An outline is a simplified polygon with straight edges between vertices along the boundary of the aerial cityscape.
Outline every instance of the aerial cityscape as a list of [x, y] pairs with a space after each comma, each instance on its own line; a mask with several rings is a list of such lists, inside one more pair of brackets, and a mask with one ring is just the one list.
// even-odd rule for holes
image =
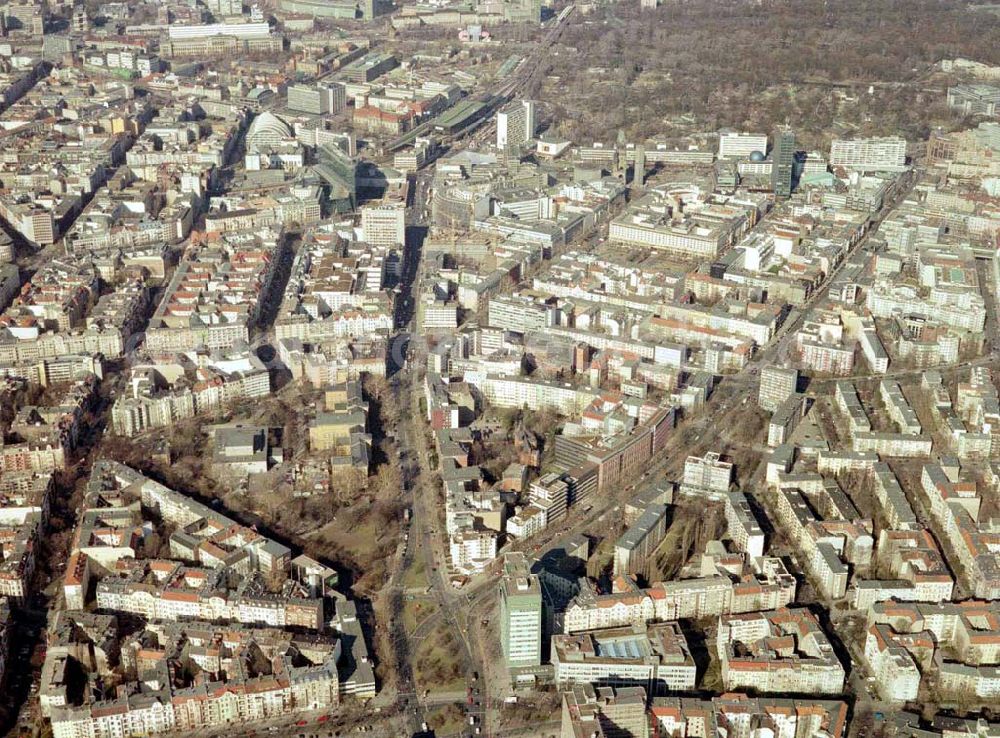
[[0, 734], [25, 738], [335, 738], [1000, 738], [1000, 3], [947, 0], [0, 0]]

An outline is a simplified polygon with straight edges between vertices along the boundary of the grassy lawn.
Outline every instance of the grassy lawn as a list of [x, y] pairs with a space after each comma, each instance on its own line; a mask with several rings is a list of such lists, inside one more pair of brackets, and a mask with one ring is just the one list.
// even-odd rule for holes
[[466, 724], [465, 720], [465, 716], [461, 708], [456, 705], [446, 705], [429, 709], [426, 713], [426, 721], [431, 728], [439, 735], [447, 735], [461, 731]]
[[416, 556], [402, 578], [402, 587], [409, 589], [426, 589], [430, 584], [427, 574], [424, 560], [421, 556]]
[[365, 560], [373, 553], [379, 537], [375, 523], [374, 516], [366, 515], [349, 527], [345, 526], [337, 526], [341, 545], [361, 560]]
[[711, 660], [705, 672], [702, 676], [701, 684], [698, 686], [702, 690], [716, 692], [722, 692], [724, 688], [722, 680], [721, 663], [714, 651], [710, 649], [709, 653]]
[[460, 646], [446, 624], [440, 624], [425, 637], [416, 649], [413, 662], [415, 682], [419, 691], [428, 690], [432, 692], [452, 692], [464, 690], [466, 684], [460, 657]]
[[404, 600], [403, 615], [404, 628], [408, 634], [412, 634], [420, 623], [434, 612], [437, 608], [436, 604], [428, 600]]

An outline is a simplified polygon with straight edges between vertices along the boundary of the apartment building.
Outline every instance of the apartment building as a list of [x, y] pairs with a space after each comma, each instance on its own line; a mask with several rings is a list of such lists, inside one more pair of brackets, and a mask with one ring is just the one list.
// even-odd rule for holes
[[734, 466], [731, 462], [723, 461], [720, 453], [710, 452], [703, 457], [688, 456], [685, 461], [682, 484], [682, 491], [689, 489], [695, 493], [702, 491], [710, 496], [721, 498], [727, 493], [734, 480]]
[[725, 514], [727, 526], [727, 534], [732, 540], [738, 550], [744, 552], [750, 557], [754, 558], [764, 556], [765, 535], [756, 514], [746, 493], [739, 490], [726, 494]]
[[916, 413], [910, 405], [905, 396], [899, 383], [893, 380], [882, 380], [879, 384], [879, 396], [890, 419], [895, 422], [900, 432], [907, 435], [922, 435], [923, 428], [917, 417]]
[[808, 571], [818, 591], [827, 598], [838, 599], [846, 593], [851, 566], [865, 570], [870, 566], [874, 543], [871, 534], [872, 520], [863, 518], [846, 495], [834, 481], [825, 479], [819, 474], [791, 474], [779, 475], [776, 516], [784, 531], [800, 550]]
[[774, 412], [768, 423], [768, 436], [767, 443], [769, 447], [776, 447], [789, 442], [799, 423], [805, 417], [808, 401], [802, 393], [795, 392], [782, 402]]
[[[801, 738], [806, 735], [824, 734], [834, 738], [843, 738], [847, 733], [848, 704], [839, 700], [807, 699], [779, 697], [749, 697], [744, 694], [730, 694], [706, 700], [684, 697], [655, 698], [649, 710], [652, 724], [657, 735], [680, 735], [693, 736], [702, 734], [704, 726], [726, 726], [738, 735], [750, 735], [761, 725], [767, 725], [777, 738]], [[569, 734], [569, 738], [583, 738], [590, 733]]]
[[526, 295], [512, 294], [514, 295], [498, 295], [491, 298], [488, 305], [487, 321], [489, 325], [523, 333], [544, 331], [558, 323], [558, 308], [553, 304], [537, 301]]
[[647, 713], [647, 693], [642, 687], [630, 687], [592, 686], [588, 684], [578, 684], [562, 694], [562, 713], [561, 738], [584, 738], [603, 735], [618, 738], [651, 738], [650, 723]]
[[666, 534], [668, 509], [667, 505], [654, 504], [649, 506], [615, 543], [613, 568], [615, 576], [633, 576], [638, 574], [645, 575], [648, 569], [649, 557], [656, 550]]
[[[205, 353], [168, 355], [134, 364], [130, 369], [128, 390], [117, 397], [111, 409], [112, 428], [118, 435], [133, 436], [154, 428], [168, 427], [187, 418], [213, 411], [239, 401], [269, 396], [271, 391], [270, 373], [253, 352], [231, 351], [225, 354]], [[197, 363], [190, 361], [193, 355]]]
[[878, 685], [884, 698], [899, 701], [916, 698], [922, 676], [935, 675], [943, 694], [956, 699], [989, 700], [1000, 695], [997, 662], [1000, 657], [1000, 611], [994, 602], [969, 600], [959, 603], [878, 603], [869, 609], [865, 656], [874, 673], [887, 678]]
[[933, 440], [931, 436], [894, 433], [872, 432], [860, 432], [855, 434], [853, 441], [853, 450], [860, 452], [873, 452], [883, 456], [908, 457], [927, 457], [931, 455], [933, 448]]
[[325, 393], [322, 411], [318, 411], [308, 424], [309, 446], [311, 450], [324, 452], [331, 455], [331, 463], [337, 468], [346, 467], [363, 470], [367, 475], [371, 462], [372, 437], [368, 432], [368, 404], [363, 398], [360, 383], [355, 380], [330, 387]]
[[979, 291], [970, 286], [950, 286], [931, 289], [925, 298], [911, 285], [894, 283], [879, 278], [866, 294], [866, 304], [874, 318], [893, 318], [899, 316], [914, 314], [925, 316], [928, 321], [952, 328], [974, 332], [982, 332], [986, 317], [985, 304]]
[[[31, 593], [29, 589], [35, 569], [39, 540], [48, 522], [53, 481], [51, 472], [15, 471], [7, 470], [0, 478], [0, 523], [4, 533], [0, 546], [2, 557], [0, 564], [0, 595], [12, 603], [23, 603]], [[0, 671], [5, 663], [5, 649], [0, 646]], [[7, 620], [3, 619], [2, 633], [6, 633]], [[0, 634], [0, 643], [6, 642]], [[4, 598], [3, 607], [9, 606]]]
[[[96, 460], [87, 487], [63, 587], [69, 609], [52, 623], [39, 693], [42, 714], [51, 720], [53, 735], [68, 736], [160, 733], [209, 729], [335, 707], [346, 695], [375, 696], [374, 677], [353, 603], [338, 599], [331, 618], [323, 599], [315, 597], [310, 573], [299, 566], [294, 573], [304, 581], [289, 579], [290, 553], [286, 548], [206, 507], [115, 462]], [[145, 557], [145, 538], [156, 520], [174, 528], [169, 540], [171, 559]], [[215, 676], [209, 683], [170, 674], [167, 665], [183, 656]], [[144, 623], [138, 631], [118, 632], [117, 617], [84, 611], [94, 578], [95, 606], [102, 613], [128, 613]], [[91, 691], [88, 681], [94, 679], [114, 679], [128, 687], [114, 694]], [[261, 673], [253, 673], [246, 666], [250, 657], [271, 662]], [[129, 680], [129, 671], [142, 675], [143, 687]]]
[[981, 529], [980, 514], [982, 499], [973, 480], [961, 476], [957, 465], [932, 464], [924, 465], [921, 476], [921, 490], [929, 507], [938, 532], [950, 545], [966, 578], [964, 583], [975, 596], [984, 599], [1000, 599], [1000, 563], [994, 553], [996, 535], [989, 528]]
[[867, 414], [858, 397], [858, 393], [852, 382], [837, 382], [837, 388], [834, 393], [837, 407], [847, 420], [847, 426], [852, 436], [856, 433], [871, 433], [872, 426]]
[[262, 306], [269, 298], [277, 265], [284, 257], [284, 236], [272, 230], [259, 232], [226, 234], [216, 242], [209, 242], [194, 250], [178, 265], [146, 330], [146, 349], [153, 353], [189, 350], [204, 347], [211, 349], [229, 349], [249, 341], [250, 331], [255, 324]]
[[758, 399], [758, 403], [762, 409], [773, 413], [797, 390], [798, 380], [798, 371], [793, 368], [784, 368], [773, 366], [768, 366], [761, 369]]
[[845, 140], [840, 139], [832, 141], [829, 161], [831, 166], [870, 171], [890, 171], [903, 169], [906, 165], [906, 141], [899, 137], [873, 138]]
[[883, 699], [890, 702], [901, 703], [917, 699], [921, 677], [919, 668], [911, 655], [908, 647], [917, 648], [922, 645], [934, 647], [931, 642], [921, 643], [922, 639], [896, 635], [890, 626], [883, 624], [874, 624], [869, 627], [866, 636], [864, 650], [864, 658], [875, 680], [875, 687]]
[[275, 324], [277, 340], [296, 339], [306, 344], [316, 344], [337, 339], [351, 338], [356, 341], [362, 338], [388, 334], [394, 326], [393, 298], [388, 290], [393, 250], [387, 247], [357, 242], [347, 242], [335, 233], [316, 231], [310, 233], [293, 260], [290, 275]]
[[616, 576], [611, 593], [598, 594], [588, 582], [567, 606], [564, 617], [564, 632], [570, 633], [631, 625], [643, 625], [652, 621], [671, 621], [686, 618], [716, 617], [728, 613], [752, 612], [783, 607], [795, 599], [796, 582], [779, 558], [763, 557], [748, 562], [744, 561], [741, 571], [749, 576], [745, 579], [733, 582], [728, 571], [719, 564], [717, 574], [654, 584], [648, 589], [640, 589], [632, 579]]
[[717, 648], [722, 667], [722, 680], [727, 690], [753, 689], [759, 692], [838, 694], [844, 689], [845, 672], [820, 624], [809, 610], [803, 608], [719, 617]]

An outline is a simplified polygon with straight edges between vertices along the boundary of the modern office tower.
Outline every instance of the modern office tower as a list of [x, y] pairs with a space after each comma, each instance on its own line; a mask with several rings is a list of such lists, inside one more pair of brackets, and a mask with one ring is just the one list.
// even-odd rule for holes
[[515, 147], [528, 142], [534, 137], [536, 124], [535, 119], [535, 105], [534, 101], [523, 100], [497, 113], [497, 132], [496, 144], [498, 149], [505, 150], [509, 147]]
[[646, 166], [646, 153], [644, 145], [640, 144], [636, 149], [633, 167], [632, 185], [640, 187], [644, 185]]
[[783, 198], [790, 197], [793, 185], [793, 179], [795, 144], [794, 132], [788, 128], [778, 128], [772, 135], [772, 150], [771, 154], [772, 162], [772, 187], [776, 197]]
[[798, 371], [794, 369], [786, 369], [778, 367], [765, 367], [760, 374], [760, 385], [758, 399], [758, 403], [761, 408], [773, 413], [782, 403], [796, 391], [798, 379]]
[[836, 167], [865, 170], [894, 170], [904, 168], [906, 161], [906, 140], [899, 137], [882, 137], [878, 138], [843, 140], [834, 140], [831, 145], [830, 165]]
[[373, 245], [391, 247], [405, 245], [405, 206], [401, 203], [377, 203], [363, 207], [361, 215], [362, 232], [364, 241]]
[[508, 667], [538, 666], [541, 662], [542, 620], [542, 598], [540, 585], [537, 576], [531, 574], [529, 564], [525, 556], [519, 552], [506, 555], [504, 562], [504, 572], [500, 586], [501, 643]]
[[287, 97], [287, 107], [291, 110], [317, 115], [334, 114], [341, 112], [346, 106], [346, 90], [343, 84], [335, 82], [315, 86], [303, 85], [296, 85], [288, 88]]
[[742, 132], [724, 131], [719, 133], [718, 159], [746, 158], [755, 152], [767, 153], [768, 138], [766, 134], [759, 134]]

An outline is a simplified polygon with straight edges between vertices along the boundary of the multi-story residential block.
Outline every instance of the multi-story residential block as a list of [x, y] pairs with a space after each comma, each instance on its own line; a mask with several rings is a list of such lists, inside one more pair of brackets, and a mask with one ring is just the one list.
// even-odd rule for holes
[[[53, 481], [51, 472], [14, 472], [9, 470], [0, 476], [0, 529], [3, 535], [0, 547], [2, 558], [0, 565], [0, 594], [3, 607], [7, 607], [7, 599], [17, 604], [26, 600], [35, 570], [39, 538], [48, 522]], [[4, 662], [6, 637], [0, 635], [0, 669]], [[7, 621], [3, 620], [3, 629], [7, 628]]]
[[284, 237], [276, 231], [225, 234], [216, 241], [208, 241], [193, 249], [177, 267], [146, 330], [146, 349], [152, 353], [190, 350], [202, 347], [210, 349], [228, 349], [249, 341], [250, 333], [270, 295], [277, 266], [284, 257]]
[[154, 428], [168, 427], [186, 418], [216, 410], [236, 402], [269, 396], [271, 390], [270, 373], [253, 352], [231, 351], [225, 354], [202, 352], [166, 355], [133, 364], [127, 391], [116, 399], [111, 411], [112, 429], [119, 435], [132, 436]]
[[957, 286], [947, 285], [929, 290], [926, 297], [911, 285], [894, 283], [879, 278], [867, 293], [866, 304], [874, 318], [890, 318], [912, 314], [922, 314], [935, 323], [954, 328], [975, 332], [982, 332], [986, 314], [982, 295], [972, 286]]
[[797, 426], [805, 415], [808, 401], [802, 394], [795, 392], [788, 397], [777, 407], [768, 423], [768, 435], [767, 444], [771, 447], [776, 447], [788, 443]]
[[784, 531], [799, 549], [818, 591], [829, 599], [838, 599], [846, 593], [851, 564], [857, 569], [866, 570], [870, 567], [873, 546], [871, 520], [863, 518], [853, 504], [836, 483], [817, 474], [793, 474], [779, 475], [776, 516]]
[[363, 399], [360, 384], [355, 380], [327, 389], [324, 399], [324, 410], [315, 414], [308, 427], [310, 449], [324, 452], [331, 456], [331, 464], [338, 468], [342, 466], [368, 471], [371, 461], [371, 436], [368, 432], [368, 403]]
[[666, 534], [668, 506], [661, 504], [654, 504], [649, 506], [615, 543], [614, 562], [614, 575], [633, 576], [637, 574], [646, 575], [650, 556], [658, 547]]
[[812, 320], [807, 320], [800, 331], [796, 334], [796, 346], [799, 353], [799, 360], [804, 369], [836, 376], [848, 376], [853, 372], [855, 353], [855, 346], [853, 342], [846, 342], [840, 318], [834, 314], [820, 313]]
[[722, 664], [722, 679], [727, 690], [752, 689], [762, 692], [777, 692], [839, 694], [844, 688], [845, 671], [815, 616], [808, 609], [783, 609], [772, 612], [722, 616], [719, 620], [717, 643], [718, 654]]
[[561, 738], [583, 738], [610, 734], [616, 738], [651, 738], [650, 721], [647, 712], [647, 692], [641, 687], [616, 687], [607, 686], [595, 687], [588, 684], [578, 684], [562, 694], [562, 715]]
[[931, 436], [894, 433], [872, 432], [860, 432], [855, 434], [853, 441], [853, 450], [860, 452], [873, 452], [883, 456], [912, 457], [926, 457], [931, 455], [933, 447], [933, 440]]
[[[234, 720], [245, 722], [331, 708], [347, 695], [374, 696], [376, 685], [353, 603], [340, 599], [331, 618], [322, 599], [314, 595], [313, 567], [296, 566], [292, 573], [304, 581], [289, 580], [290, 552], [283, 546], [201, 504], [116, 463], [98, 459], [87, 487], [64, 583], [68, 611], [53, 623], [39, 691], [42, 714], [51, 720], [53, 734], [63, 736], [159, 733], [217, 728]], [[180, 658], [191, 659], [214, 677], [217, 688], [207, 690], [190, 676], [168, 675], [168, 664]], [[126, 613], [145, 622], [144, 630], [119, 633], [115, 616], [84, 611], [95, 578], [96, 608], [102, 613]], [[175, 529], [169, 537], [170, 554], [180, 560], [146, 557], [155, 526], [162, 523]], [[129, 674], [141, 676], [144, 687], [130, 686], [117, 696], [93, 689], [93, 680], [115, 679], [129, 685]], [[277, 659], [262, 672], [247, 669], [248, 649], [259, 659]], [[221, 696], [243, 695], [236, 705]]]
[[955, 569], [965, 575], [964, 583], [975, 596], [984, 599], [1000, 599], [1000, 562], [995, 554], [996, 536], [987, 525], [981, 528], [980, 515], [982, 500], [975, 481], [960, 476], [957, 465], [926, 464], [923, 468], [921, 478], [921, 490], [928, 505], [939, 535], [948, 543], [959, 564]]
[[557, 323], [558, 310], [554, 305], [535, 301], [527, 296], [515, 294], [513, 295], [499, 295], [490, 299], [487, 318], [489, 325], [523, 333], [527, 333], [546, 330]]
[[934, 674], [943, 695], [967, 699], [995, 699], [1000, 693], [997, 663], [1000, 659], [1000, 611], [995, 603], [970, 600], [960, 603], [945, 602], [933, 604], [918, 603], [902, 604], [887, 602], [873, 605], [869, 611], [865, 658], [878, 679], [879, 690], [884, 699], [900, 702], [917, 698], [922, 677]]
[[768, 366], [761, 369], [758, 402], [761, 408], [770, 412], [775, 412], [790, 396], [796, 392], [798, 383], [798, 371], [794, 368], [789, 369], [772, 366]]
[[879, 385], [879, 396], [890, 419], [896, 423], [900, 432], [907, 435], [922, 435], [923, 428], [915, 412], [907, 400], [898, 382], [891, 380], [882, 380]]
[[887, 701], [900, 703], [917, 699], [920, 683], [920, 671], [907, 646], [919, 649], [923, 645], [933, 645], [927, 642], [920, 644], [922, 639], [905, 636], [900, 637], [886, 624], [874, 624], [868, 630], [865, 641], [864, 656], [870, 670], [875, 678], [875, 685], [881, 697]]
[[654, 620], [667, 621], [690, 618], [716, 617], [723, 614], [752, 612], [783, 607], [795, 599], [796, 582], [779, 558], [762, 557], [743, 564], [740, 571], [750, 575], [745, 579], [733, 579], [730, 570], [720, 567], [715, 575], [657, 583], [647, 589], [639, 589], [632, 580], [622, 577], [614, 579], [614, 592], [599, 595], [588, 582], [565, 609], [564, 630], [568, 633], [630, 625], [643, 625]]
[[765, 535], [746, 493], [739, 491], [727, 493], [726, 500], [725, 513], [727, 525], [727, 533], [739, 551], [745, 552], [749, 556], [753, 558], [764, 556]]
[[317, 231], [309, 234], [293, 260], [290, 276], [275, 325], [277, 339], [297, 339], [303, 343], [314, 344], [335, 339], [386, 335], [394, 328], [393, 301], [388, 288], [392, 270], [392, 251], [383, 246], [348, 242], [336, 233]]
[[831, 145], [830, 166], [871, 171], [889, 171], [903, 169], [906, 164], [906, 141], [898, 136], [878, 138], [843, 140], [834, 140]]
[[[847, 705], [844, 701], [777, 697], [749, 697], [743, 694], [730, 694], [706, 700], [683, 697], [656, 698], [650, 708], [651, 722], [656, 735], [682, 735], [691, 736], [700, 734], [704, 725], [726, 725], [740, 734], [754, 731], [756, 726], [764, 724], [772, 726], [776, 738], [801, 738], [819, 733], [835, 738], [843, 738], [847, 733]], [[569, 735], [573, 738], [590, 734], [581, 732]], [[564, 712], [564, 725], [568, 722]]]
[[701, 491], [708, 495], [721, 499], [727, 493], [734, 479], [734, 466], [731, 462], [723, 461], [719, 453], [711, 452], [702, 457], [689, 456], [685, 462], [683, 475], [682, 490], [689, 489], [696, 494]]
[[[116, 618], [77, 612], [61, 617], [43, 671], [40, 693], [43, 714], [51, 719], [53, 735], [67, 738], [85, 735], [141, 734], [146, 735], [216, 728], [223, 725], [289, 716], [301, 711], [331, 709], [338, 705], [345, 686], [339, 681], [337, 664], [341, 642], [338, 638], [308, 639], [264, 628], [226, 629], [226, 649], [216, 646], [223, 634], [218, 627], [202, 622], [152, 625], [125, 644], [120, 658], [129, 660], [145, 677], [141, 693], [136, 682], [128, 696], [97, 696], [82, 703], [75, 702], [80, 676], [110, 676], [117, 649], [111, 646], [119, 636]], [[218, 667], [217, 689], [184, 683], [170, 675], [168, 663], [193, 652], [201, 668]], [[242, 666], [251, 656], [268, 665], [267, 676], [256, 675]], [[99, 659], [86, 659], [87, 637], [101, 638], [93, 649]]]
[[870, 433], [872, 428], [870, 421], [860, 401], [854, 384], [850, 382], [837, 382], [835, 393], [836, 406], [847, 419], [848, 429], [852, 436], [856, 433]]

